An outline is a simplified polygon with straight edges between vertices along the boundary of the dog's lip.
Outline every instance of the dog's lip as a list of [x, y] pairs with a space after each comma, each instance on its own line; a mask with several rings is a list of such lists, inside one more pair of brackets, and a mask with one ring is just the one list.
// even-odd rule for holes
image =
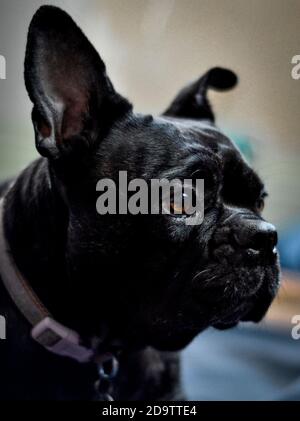
[[253, 306], [241, 319], [241, 321], [246, 322], [251, 322], [258, 323], [263, 319], [267, 312], [272, 301], [271, 297], [270, 300], [266, 302], [263, 306]]
[[237, 321], [238, 322], [234, 322], [222, 323], [224, 322], [217, 323], [212, 326], [213, 327], [216, 329], [221, 330], [225, 330], [230, 329], [238, 325], [239, 322]]

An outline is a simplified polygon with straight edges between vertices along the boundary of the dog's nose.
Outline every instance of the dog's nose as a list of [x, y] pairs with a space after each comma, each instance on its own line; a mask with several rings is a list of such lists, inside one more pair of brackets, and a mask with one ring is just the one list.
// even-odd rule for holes
[[249, 248], [260, 251], [272, 251], [277, 244], [277, 231], [273, 225], [264, 221], [250, 220], [246, 220], [242, 225], [237, 224], [234, 234], [235, 241], [242, 247]]

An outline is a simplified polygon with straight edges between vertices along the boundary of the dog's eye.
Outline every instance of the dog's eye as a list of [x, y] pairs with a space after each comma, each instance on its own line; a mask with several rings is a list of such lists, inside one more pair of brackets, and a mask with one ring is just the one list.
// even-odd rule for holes
[[263, 212], [265, 206], [265, 202], [263, 198], [258, 199], [256, 202], [256, 206], [255, 204], [256, 209], [259, 213]]
[[170, 210], [171, 214], [179, 214], [186, 215], [190, 214], [191, 208], [192, 208], [190, 204], [186, 204], [185, 202], [188, 197], [188, 196], [185, 192], [182, 196], [182, 200], [180, 201], [183, 203], [177, 203], [176, 201], [172, 200], [171, 199], [170, 206]]
[[192, 189], [185, 189], [185, 192], [180, 194], [172, 194], [169, 201], [165, 198], [162, 203], [163, 210], [164, 212], [173, 216], [191, 216], [196, 212], [194, 207], [195, 203], [195, 196], [196, 192]]

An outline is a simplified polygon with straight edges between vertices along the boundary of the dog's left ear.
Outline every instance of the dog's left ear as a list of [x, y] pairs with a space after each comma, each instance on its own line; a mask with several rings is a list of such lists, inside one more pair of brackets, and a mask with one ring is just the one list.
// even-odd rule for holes
[[209, 88], [210, 89], [221, 91], [226, 91], [236, 86], [238, 79], [235, 73], [230, 70], [216, 67], [210, 70], [199, 79], [181, 90], [169, 107], [162, 115], [174, 117], [197, 119], [205, 119], [214, 122], [214, 114], [206, 94]]
[[42, 155], [52, 158], [59, 158], [67, 156], [74, 156], [76, 151], [79, 157], [82, 152], [93, 149], [117, 119], [131, 108], [129, 102], [116, 92], [106, 73], [105, 65], [95, 49], [69, 15], [57, 7], [43, 6], [35, 14], [30, 25], [27, 44], [25, 63], [25, 79], [26, 87], [33, 104], [32, 116], [36, 137], [36, 147]]

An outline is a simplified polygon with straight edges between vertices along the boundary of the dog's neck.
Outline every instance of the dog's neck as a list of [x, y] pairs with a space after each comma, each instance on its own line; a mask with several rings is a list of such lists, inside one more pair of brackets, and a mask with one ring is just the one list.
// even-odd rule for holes
[[78, 304], [75, 289], [70, 287], [65, 258], [68, 221], [68, 210], [54, 182], [46, 159], [39, 159], [32, 164], [19, 176], [14, 185], [7, 194], [4, 221], [6, 236], [11, 249], [14, 260], [18, 268], [30, 284], [43, 303], [57, 319], [71, 327], [76, 328], [78, 316], [76, 310]]

